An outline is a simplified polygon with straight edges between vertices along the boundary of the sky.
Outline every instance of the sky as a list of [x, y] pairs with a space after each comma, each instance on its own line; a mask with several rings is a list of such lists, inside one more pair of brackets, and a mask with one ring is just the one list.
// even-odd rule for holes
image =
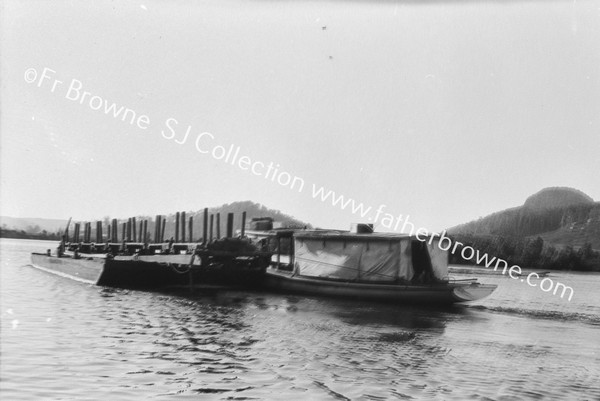
[[[347, 0], [318, 1], [219, 0], [46, 2], [9, 0], [1, 3], [0, 216], [89, 219], [193, 211], [239, 200], [253, 200], [321, 227], [348, 228], [352, 222], [374, 222], [377, 230], [388, 231], [381, 217], [401, 215], [415, 225], [436, 231], [523, 203], [528, 196], [547, 186], [572, 186], [600, 201], [600, 1], [375, 1]], [[320, 187], [345, 198], [335, 205], [316, 194]]]

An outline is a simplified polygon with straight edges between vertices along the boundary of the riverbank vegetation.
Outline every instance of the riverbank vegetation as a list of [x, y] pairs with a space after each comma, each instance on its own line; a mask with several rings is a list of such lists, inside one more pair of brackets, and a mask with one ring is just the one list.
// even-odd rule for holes
[[28, 239], [45, 240], [61, 240], [62, 236], [61, 232], [51, 233], [45, 230], [35, 233], [31, 232], [27, 232], [24, 230], [9, 229], [1, 228], [0, 231], [0, 238]]
[[[486, 253], [491, 257], [497, 257], [505, 260], [511, 265], [518, 265], [525, 268], [556, 270], [600, 271], [600, 252], [593, 250], [591, 244], [587, 243], [582, 246], [576, 247], [568, 245], [562, 246], [545, 242], [541, 237], [531, 238], [507, 237], [490, 235], [456, 234], [452, 236], [452, 239], [478, 250], [481, 254]], [[450, 264], [474, 264], [474, 260], [466, 261], [461, 256], [459, 251], [450, 255]]]

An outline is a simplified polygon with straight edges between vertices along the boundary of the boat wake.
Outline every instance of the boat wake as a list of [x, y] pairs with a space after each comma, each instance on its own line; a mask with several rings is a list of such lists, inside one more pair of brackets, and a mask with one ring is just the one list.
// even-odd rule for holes
[[555, 311], [548, 311], [531, 309], [504, 307], [491, 307], [480, 305], [463, 305], [465, 308], [482, 310], [506, 314], [523, 316], [532, 318], [553, 320], [568, 321], [575, 321], [600, 326], [600, 316], [592, 314], [567, 312]]
[[67, 278], [84, 283], [85, 284], [93, 285], [96, 283], [93, 281], [89, 280], [62, 272], [46, 268], [40, 265], [32, 263], [25, 265], [31, 267], [62, 277]]

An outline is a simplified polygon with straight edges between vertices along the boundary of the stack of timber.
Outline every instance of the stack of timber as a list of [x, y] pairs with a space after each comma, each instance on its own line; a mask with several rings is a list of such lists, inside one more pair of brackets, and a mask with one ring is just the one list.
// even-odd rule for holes
[[[45, 253], [32, 253], [32, 263], [34, 267], [56, 274], [94, 285], [141, 289], [162, 289], [172, 287], [185, 287], [193, 288], [219, 286], [248, 288], [258, 285], [271, 258], [271, 253], [264, 251], [245, 238], [245, 227], [246, 213], [242, 213], [241, 236], [233, 238], [234, 213], [227, 214], [227, 231], [225, 237], [221, 239], [220, 226], [220, 214], [208, 216], [208, 209], [204, 209], [203, 234], [199, 240], [193, 241], [193, 217], [186, 218], [185, 212], [175, 214], [175, 235], [165, 240], [166, 217], [159, 215], [155, 217], [153, 235], [148, 231], [149, 221], [131, 218], [120, 224], [115, 218], [107, 225], [106, 235], [103, 235], [103, 224], [97, 221], [95, 231], [95, 242], [92, 242], [92, 223], [75, 223], [73, 235], [69, 236], [69, 222], [62, 241], [54, 253], [50, 249]], [[216, 234], [212, 231], [216, 220]]]

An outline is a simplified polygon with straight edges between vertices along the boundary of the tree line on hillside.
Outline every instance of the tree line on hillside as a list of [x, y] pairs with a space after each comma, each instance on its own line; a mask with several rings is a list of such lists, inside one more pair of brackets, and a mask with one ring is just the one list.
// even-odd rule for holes
[[453, 233], [490, 234], [504, 236], [521, 236], [526, 237], [556, 230], [574, 223], [596, 220], [600, 213], [600, 203], [585, 204], [553, 209], [540, 210], [536, 210], [525, 207], [521, 207], [510, 209], [495, 213], [491, 215], [456, 227], [450, 230]]
[[[479, 251], [480, 255], [486, 253], [491, 257], [504, 259], [511, 265], [518, 265], [524, 268], [535, 268], [556, 270], [600, 271], [600, 252], [594, 251], [590, 243], [576, 249], [572, 246], [556, 247], [543, 241], [542, 237], [532, 238], [495, 236], [491, 235], [456, 234], [451, 236], [454, 241], [458, 241]], [[459, 247], [456, 252], [450, 254], [450, 264], [475, 264], [475, 258], [468, 260], [462, 259]]]

